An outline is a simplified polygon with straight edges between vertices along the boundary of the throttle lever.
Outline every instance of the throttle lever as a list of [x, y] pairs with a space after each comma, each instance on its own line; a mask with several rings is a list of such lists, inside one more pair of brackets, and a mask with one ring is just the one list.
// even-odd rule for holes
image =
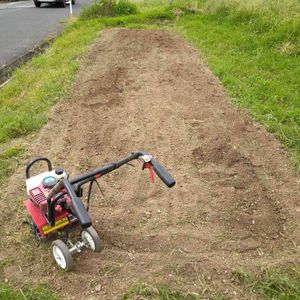
[[163, 182], [165, 184], [170, 188], [174, 186], [177, 183], [174, 179], [163, 166], [156, 162], [156, 161], [151, 155], [140, 152], [140, 153], [144, 154], [139, 156], [139, 157], [143, 162], [143, 170], [145, 167], [149, 169], [151, 180], [153, 183], [154, 179], [154, 175], [153, 170]]
[[152, 166], [150, 162], [144, 162], [142, 169], [143, 171], [145, 168], [148, 169], [150, 177], [151, 182], [154, 183], [155, 179], [154, 171], [153, 170]]
[[146, 169], [144, 168], [148, 169], [150, 177], [151, 182], [154, 183], [155, 176], [154, 173], [151, 162], [152, 156], [147, 154], [145, 154], [140, 157], [140, 158], [143, 162], [143, 165], [142, 170]]

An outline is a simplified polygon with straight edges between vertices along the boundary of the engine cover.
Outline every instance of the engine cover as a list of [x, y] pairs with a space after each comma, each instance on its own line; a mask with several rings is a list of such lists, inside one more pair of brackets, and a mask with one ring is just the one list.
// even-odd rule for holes
[[43, 185], [41, 185], [29, 191], [29, 193], [30, 199], [35, 208], [41, 215], [45, 215], [47, 212], [47, 201], [46, 197], [48, 194], [50, 190], [46, 188], [43, 187]]

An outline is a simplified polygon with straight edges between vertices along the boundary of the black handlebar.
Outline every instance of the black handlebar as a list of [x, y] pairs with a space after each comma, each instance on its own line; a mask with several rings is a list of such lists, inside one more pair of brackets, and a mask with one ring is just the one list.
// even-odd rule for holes
[[52, 169], [52, 165], [49, 159], [45, 157], [35, 157], [35, 158], [28, 162], [26, 168], [26, 179], [30, 178], [30, 169], [33, 165], [34, 164], [39, 161], [46, 161], [48, 166], [48, 171], [51, 171]]
[[148, 156], [151, 160], [149, 161], [153, 167], [154, 171], [159, 177], [166, 185], [166, 186], [170, 188], [174, 186], [176, 182], [163, 166], [157, 163], [155, 159], [145, 152], [141, 151], [137, 151], [139, 152], [134, 152], [129, 156], [123, 159], [113, 163], [108, 164], [102, 167], [98, 168], [93, 171], [87, 173], [76, 177], [70, 180], [70, 183], [77, 186], [77, 190], [82, 185], [92, 180], [97, 179], [97, 176], [102, 176], [112, 171], [133, 160], [140, 158], [144, 156]]
[[66, 179], [61, 179], [52, 189], [50, 193], [49, 193], [47, 197], [48, 215], [47, 213], [48, 220], [52, 227], [55, 223], [55, 218], [54, 213], [55, 209], [56, 201], [51, 202], [51, 198], [52, 198], [64, 188], [65, 188], [68, 195], [70, 196], [71, 200], [71, 210], [78, 220], [80, 225], [82, 228], [86, 228], [90, 227], [92, 223], [87, 211], [79, 197], [76, 194], [70, 182]]
[[170, 188], [174, 186], [176, 183], [176, 181], [174, 179], [163, 166], [156, 162], [156, 160], [152, 158], [151, 161], [151, 163], [153, 167], [153, 169], [160, 179], [164, 182], [166, 186]]
[[[55, 206], [60, 197], [67, 193], [71, 199], [71, 210], [78, 220], [82, 228], [86, 228], [91, 226], [91, 220], [86, 209], [78, 196], [82, 185], [88, 182], [95, 180], [99, 177], [104, 175], [110, 172], [135, 159], [142, 159], [146, 163], [150, 163], [154, 171], [167, 187], [172, 188], [176, 183], [174, 179], [163, 166], [156, 162], [154, 158], [145, 152], [140, 151], [132, 153], [130, 156], [116, 162], [108, 164], [85, 174], [76, 177], [70, 180], [66, 179], [61, 179], [51, 190], [47, 197], [47, 204], [48, 208], [47, 217], [50, 224], [54, 227], [55, 221]], [[26, 176], [29, 176], [29, 169], [36, 161], [41, 160], [47, 161], [49, 170], [53, 169], [48, 158], [40, 157], [31, 161], [26, 168]], [[66, 192], [62, 192], [63, 188]], [[54, 197], [53, 202], [51, 199]]]

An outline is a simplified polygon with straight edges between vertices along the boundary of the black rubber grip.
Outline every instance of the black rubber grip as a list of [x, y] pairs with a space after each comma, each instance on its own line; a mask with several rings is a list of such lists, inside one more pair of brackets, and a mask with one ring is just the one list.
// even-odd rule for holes
[[55, 185], [47, 196], [46, 198], [47, 200], [47, 218], [50, 225], [53, 226], [55, 225], [55, 215], [54, 210], [55, 202], [52, 202], [51, 198], [53, 197], [63, 189], [65, 185], [64, 184], [63, 180], [59, 180]]
[[155, 172], [159, 177], [165, 184], [166, 186], [170, 188], [174, 186], [176, 183], [176, 181], [174, 179], [163, 166], [158, 163], [153, 159], [151, 159], [151, 163]]
[[71, 200], [71, 210], [78, 220], [79, 223], [82, 228], [86, 228], [91, 226], [92, 224], [90, 217], [80, 198], [78, 198], [70, 182], [66, 179], [61, 179], [52, 189], [50, 193], [49, 193], [47, 197], [48, 209], [48, 218], [52, 226], [55, 224], [54, 209], [55, 202], [51, 202], [51, 198], [55, 196], [58, 192], [59, 194], [63, 188], [65, 188], [68, 195], [70, 196]]
[[90, 227], [92, 223], [88, 213], [82, 202], [80, 198], [78, 198], [71, 184], [67, 179], [63, 179], [64, 184], [68, 194], [70, 196], [71, 200], [71, 210], [78, 220], [81, 227], [84, 228]]
[[71, 199], [71, 208], [72, 212], [76, 217], [78, 219], [79, 223], [82, 228], [87, 228], [91, 226], [92, 224], [92, 223], [87, 211], [82, 202], [77, 196], [73, 196]]

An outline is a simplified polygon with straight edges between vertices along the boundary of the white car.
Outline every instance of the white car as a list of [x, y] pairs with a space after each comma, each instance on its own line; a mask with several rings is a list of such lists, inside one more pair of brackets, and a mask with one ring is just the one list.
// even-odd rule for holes
[[[37, 0], [33, 0], [36, 7], [41, 7], [41, 4], [44, 3], [54, 3], [58, 4], [63, 7], [66, 7], [70, 0]], [[72, 5], [74, 5], [76, 1], [77, 0], [71, 0], [72, 1]]]

